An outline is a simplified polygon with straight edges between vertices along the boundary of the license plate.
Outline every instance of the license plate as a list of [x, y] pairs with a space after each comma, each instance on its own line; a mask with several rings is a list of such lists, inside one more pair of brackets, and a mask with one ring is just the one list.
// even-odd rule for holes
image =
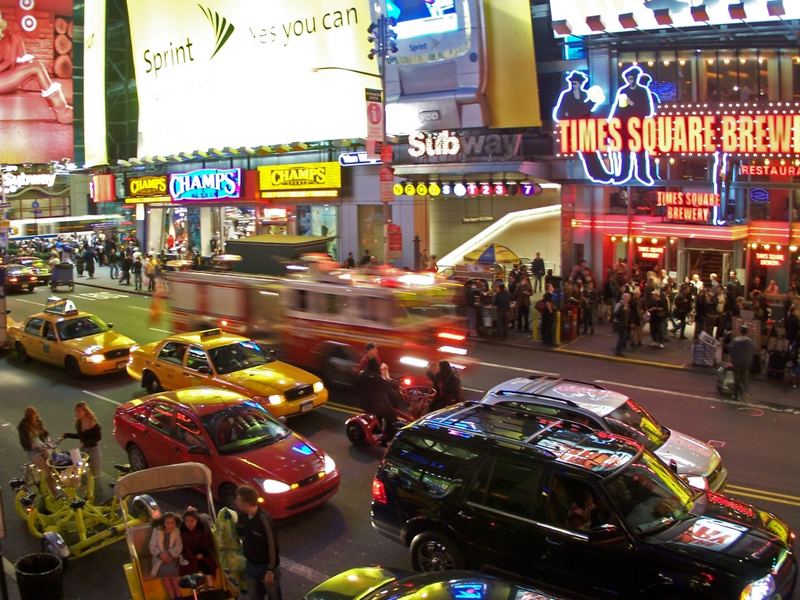
[[310, 400], [306, 401], [305, 401], [300, 404], [300, 412], [306, 412], [310, 411], [313, 407], [313, 402]]
[[116, 369], [122, 369], [126, 368], [127, 364], [128, 361], [121, 361], [116, 363]]

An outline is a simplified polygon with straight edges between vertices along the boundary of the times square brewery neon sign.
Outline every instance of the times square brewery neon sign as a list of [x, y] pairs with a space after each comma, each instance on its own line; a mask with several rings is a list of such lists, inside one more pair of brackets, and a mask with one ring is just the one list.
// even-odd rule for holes
[[621, 73], [623, 83], [617, 90], [607, 114], [603, 115], [600, 110], [605, 101], [605, 95], [599, 86], [589, 86], [589, 76], [579, 71], [570, 71], [566, 77], [566, 83], [553, 110], [558, 151], [561, 156], [577, 156], [582, 163], [587, 176], [596, 183], [623, 184], [634, 181], [651, 187], [657, 178], [657, 169], [653, 159], [660, 155], [679, 154], [715, 156], [712, 179], [717, 193], [719, 170], [724, 171], [730, 155], [761, 157], [800, 157], [800, 105], [789, 103], [770, 105], [752, 105], [745, 109], [732, 103], [695, 105], [661, 104], [659, 98], [651, 89], [652, 78], [635, 64]]

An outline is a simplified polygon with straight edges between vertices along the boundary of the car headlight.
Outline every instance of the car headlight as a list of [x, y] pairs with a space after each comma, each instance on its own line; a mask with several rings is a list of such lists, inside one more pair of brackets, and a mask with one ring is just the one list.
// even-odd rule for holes
[[703, 490], [708, 490], [709, 488], [708, 480], [702, 476], [687, 476], [686, 479], [687, 483], [693, 487]]
[[321, 393], [325, 389], [324, 385], [322, 381], [318, 381], [313, 384], [313, 389], [314, 393], [318, 394]]
[[261, 486], [266, 494], [278, 494], [286, 492], [291, 489], [289, 485], [283, 482], [276, 480], [271, 479], [267, 479], [262, 482]]
[[740, 596], [740, 600], [763, 600], [770, 597], [775, 592], [775, 583], [772, 574], [769, 574], [764, 577], [748, 584], [743, 590]]
[[336, 467], [335, 461], [328, 455], [326, 453], [324, 460], [324, 470], [327, 475], [335, 471]]
[[101, 354], [91, 354], [93, 355], [83, 356], [82, 359], [85, 362], [97, 364], [103, 362], [106, 358]]
[[277, 405], [281, 404], [284, 400], [283, 396], [279, 394], [273, 394], [268, 397], [268, 400], [271, 405]]

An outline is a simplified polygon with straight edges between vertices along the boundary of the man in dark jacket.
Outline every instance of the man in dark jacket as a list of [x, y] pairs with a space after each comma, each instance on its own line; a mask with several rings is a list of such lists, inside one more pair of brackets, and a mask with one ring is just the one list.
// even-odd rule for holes
[[356, 385], [356, 393], [360, 406], [367, 412], [373, 414], [380, 419], [383, 433], [381, 445], [385, 446], [394, 436], [396, 431], [395, 422], [398, 416], [398, 411], [392, 404], [389, 392], [390, 383], [382, 378], [380, 372], [380, 364], [376, 358], [370, 357], [367, 361], [364, 370], [359, 374]]
[[242, 552], [246, 560], [245, 575], [247, 583], [247, 600], [283, 600], [280, 584], [279, 553], [277, 533], [272, 520], [266, 512], [259, 504], [259, 494], [253, 487], [244, 485], [237, 489], [236, 500], [240, 513], [237, 525], [237, 531], [242, 543]]
[[535, 257], [531, 264], [531, 269], [534, 279], [534, 283], [533, 292], [541, 292], [542, 288], [543, 278], [545, 274], [545, 265], [544, 261], [541, 257], [539, 252], [536, 252]]
[[623, 351], [626, 347], [629, 339], [631, 322], [630, 293], [623, 293], [621, 298], [615, 307], [612, 314], [612, 322], [618, 337], [615, 350], [615, 354], [619, 356], [623, 356]]
[[740, 335], [734, 338], [729, 345], [730, 360], [734, 378], [734, 385], [733, 396], [734, 400], [742, 400], [746, 398], [748, 372], [755, 352], [755, 347], [753, 341], [747, 336], [748, 328], [745, 324], [740, 327]]
[[90, 279], [94, 278], [96, 256], [94, 251], [91, 246], [87, 246], [83, 256], [85, 268], [88, 274], [88, 278]]
[[462, 401], [462, 393], [461, 382], [448, 361], [442, 360], [436, 366], [432, 365], [427, 374], [437, 392], [435, 399], [430, 405], [429, 410], [432, 411], [440, 409]]
[[511, 297], [502, 281], [497, 283], [498, 287], [497, 293], [495, 294], [493, 302], [496, 308], [496, 317], [497, 329], [498, 335], [503, 339], [507, 338], [508, 320], [511, 307]]

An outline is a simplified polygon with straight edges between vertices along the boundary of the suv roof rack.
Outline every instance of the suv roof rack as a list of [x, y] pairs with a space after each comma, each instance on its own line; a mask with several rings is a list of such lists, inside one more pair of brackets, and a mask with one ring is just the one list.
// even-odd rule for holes
[[551, 397], [539, 392], [534, 392], [510, 390], [502, 389], [492, 393], [497, 396], [509, 396], [514, 395], [531, 397], [536, 398], [545, 398], [557, 402], [562, 403], [568, 406], [577, 408], [578, 404], [570, 400], [561, 398]]
[[561, 377], [556, 377], [549, 375], [543, 374], [541, 375], [532, 375], [526, 378], [533, 381], [536, 380], [547, 380], [551, 381], [553, 386], [557, 385], [560, 383], [565, 382], [574, 383], [598, 389], [607, 389], [602, 386], [594, 383]]
[[[440, 421], [435, 417], [429, 420], [446, 427], [469, 433], [473, 435], [477, 434], [494, 441], [513, 444], [524, 447], [549, 458], [557, 458], [554, 452], [544, 449], [532, 442], [537, 439], [552, 431], [560, 429], [577, 429], [586, 434], [595, 434], [597, 431], [586, 425], [563, 419], [553, 419], [533, 414], [522, 410], [485, 404], [472, 401], [464, 403], [464, 407]], [[477, 411], [512, 414], [527, 419], [534, 419], [551, 422], [540, 430], [521, 440], [485, 431], [477, 431], [473, 428], [464, 426], [460, 422], [461, 415], [473, 414]]]

